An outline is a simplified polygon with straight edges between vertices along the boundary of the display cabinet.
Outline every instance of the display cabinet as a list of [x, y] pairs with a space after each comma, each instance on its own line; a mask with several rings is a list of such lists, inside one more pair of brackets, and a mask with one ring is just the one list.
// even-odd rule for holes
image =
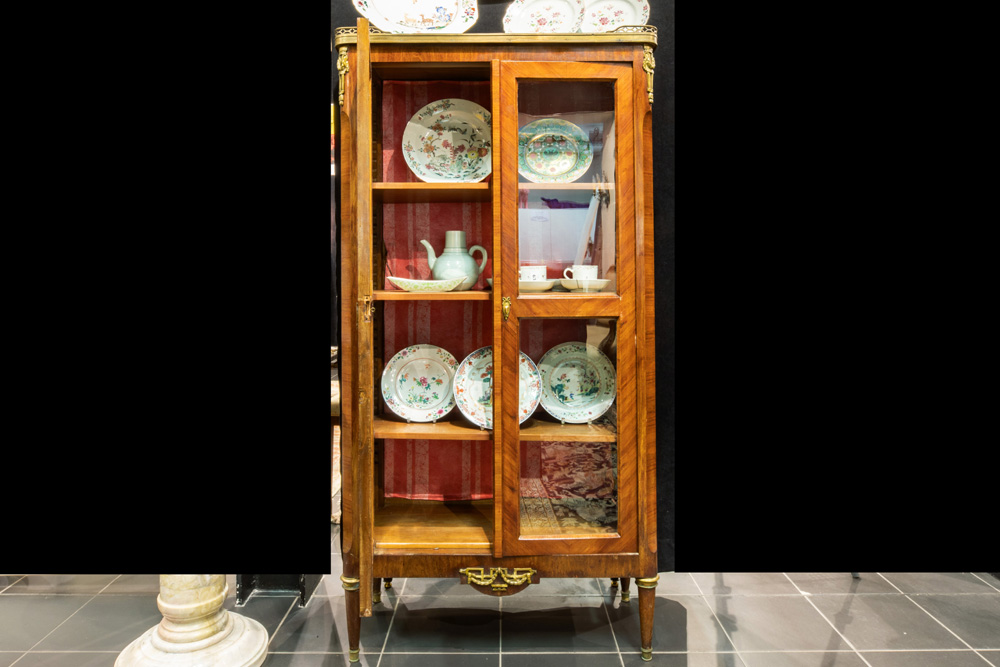
[[452, 577], [488, 595], [514, 595], [547, 577], [606, 577], [620, 582], [623, 603], [633, 578], [638, 586], [642, 657], [650, 660], [656, 567], [652, 118], [655, 28], [641, 25], [603, 34], [386, 34], [359, 18], [357, 26], [336, 29], [332, 51], [339, 80], [341, 211], [342, 555], [351, 660], [358, 660], [360, 623], [395, 577]]

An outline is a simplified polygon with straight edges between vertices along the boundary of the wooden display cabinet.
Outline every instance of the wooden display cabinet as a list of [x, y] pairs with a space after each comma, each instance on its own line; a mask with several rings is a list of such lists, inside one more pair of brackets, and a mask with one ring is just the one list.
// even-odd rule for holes
[[[640, 26], [605, 34], [504, 34], [402, 35], [382, 33], [360, 18], [356, 28], [337, 28], [332, 51], [340, 84], [342, 335], [341, 339], [343, 512], [342, 547], [351, 661], [358, 660], [360, 620], [379, 602], [381, 583], [396, 577], [454, 577], [488, 595], [511, 595], [546, 577], [598, 577], [621, 581], [624, 602], [631, 578], [638, 584], [642, 657], [650, 660], [656, 567], [652, 160], [652, 85], [656, 28]], [[407, 422], [389, 411], [381, 390], [382, 370], [401, 347], [418, 344], [445, 347], [459, 362], [480, 346], [492, 346], [492, 429], [476, 426], [456, 408], [436, 422]], [[408, 119], [430, 101], [442, 98], [469, 99], [490, 112], [491, 173], [479, 182], [422, 182], [402, 160], [401, 135]], [[524, 422], [519, 414], [521, 351], [536, 365], [548, 353], [569, 342], [588, 343], [613, 365], [615, 381], [611, 407], [590, 421], [554, 417], [540, 404]], [[439, 252], [445, 230], [466, 230], [469, 242], [489, 249], [487, 268], [470, 291], [440, 293], [405, 292], [392, 287], [387, 274], [425, 280], [431, 275], [420, 240], [426, 238]], [[587, 135], [573, 150], [583, 171], [565, 179], [527, 178], [520, 171], [549, 168], [555, 161], [519, 165], [519, 132], [538, 119], [568, 120]], [[600, 291], [521, 291], [519, 266], [545, 264], [548, 278], [562, 277], [562, 268], [581, 263], [598, 266]], [[458, 475], [462, 489], [445, 489]]]

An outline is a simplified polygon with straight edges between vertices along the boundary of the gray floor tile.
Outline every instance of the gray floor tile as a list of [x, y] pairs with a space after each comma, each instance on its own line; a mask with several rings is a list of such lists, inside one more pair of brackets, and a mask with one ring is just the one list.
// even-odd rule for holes
[[877, 573], [859, 573], [860, 579], [854, 579], [850, 573], [835, 572], [833, 573], [788, 573], [788, 577], [804, 592], [815, 595], [820, 594], [899, 594], [898, 590]]
[[[317, 653], [269, 653], [260, 667], [346, 667], [348, 663], [347, 654]], [[368, 664], [363, 657], [361, 663], [350, 663], [351, 667]], [[375, 667], [377, 660], [377, 655], [375, 660], [370, 662], [370, 667]]]
[[248, 601], [242, 606], [237, 607], [234, 599], [228, 599], [224, 605], [226, 609], [258, 622], [265, 628], [269, 637], [273, 637], [275, 632], [286, 615], [300, 609], [297, 596], [260, 596], [252, 595]]
[[[655, 595], [697, 595], [702, 593], [690, 573], [674, 573], [659, 573], [659, 579], [655, 591]], [[634, 580], [630, 587], [635, 589]]]
[[902, 651], [892, 652], [861, 652], [864, 657], [872, 667], [989, 667], [987, 662], [972, 651], [926, 651], [922, 652]]
[[[122, 575], [110, 583], [106, 588], [101, 591], [100, 595], [112, 595], [123, 594], [130, 595], [143, 594], [158, 595], [159, 591], [159, 574], [145, 574], [143, 575]], [[231, 590], [236, 590], [233, 586]]]
[[2, 595], [0, 599], [0, 651], [28, 650], [90, 600], [93, 596], [47, 595]]
[[[706, 595], [763, 595], [800, 594], [795, 587], [783, 573], [692, 573], [691, 575], [697, 583], [702, 593]], [[851, 574], [845, 574], [849, 579]]]
[[[654, 605], [652, 651], [690, 651], [701, 652], [734, 651], [733, 647], [709, 606], [701, 596], [656, 596]], [[608, 607], [614, 633], [621, 651], [639, 651], [641, 647], [639, 609], [638, 600], [631, 603], [613, 605]]]
[[[851, 649], [803, 596], [711, 596], [707, 599], [735, 646], [736, 650], [761, 651], [785, 650], [794, 651], [823, 650], [830, 651]], [[836, 603], [845, 596], [829, 597]]]
[[883, 573], [881, 574], [904, 593], [920, 594], [990, 593], [997, 592], [986, 583], [970, 573]]
[[[468, 584], [462, 584], [458, 578], [407, 578], [406, 588], [403, 594], [407, 596], [439, 596], [443, 595], [476, 597], [484, 595]], [[398, 590], [397, 579], [393, 579], [393, 587]]]
[[965, 649], [961, 642], [906, 597], [898, 595], [864, 595], [860, 596], [814, 596], [810, 599], [859, 651], [876, 650]]
[[[348, 645], [346, 625], [341, 629], [337, 627], [336, 614], [338, 609], [343, 616], [343, 599], [320, 597], [313, 596], [305, 607], [292, 606], [280, 626], [270, 634], [269, 652], [293, 652], [300, 651], [326, 653], [346, 654]], [[364, 642], [366, 625], [365, 621], [378, 621], [381, 617], [377, 615], [372, 619], [361, 619], [362, 641], [365, 648], [369, 650], [373, 647], [373, 641]], [[381, 649], [381, 643], [377, 643], [377, 649]]]
[[621, 667], [621, 658], [617, 652], [611, 653], [533, 653], [513, 654], [503, 651], [502, 660], [503, 667], [536, 667], [540, 664], [545, 663], [562, 667]]
[[92, 599], [38, 644], [34, 649], [52, 651], [120, 651], [145, 632], [159, 623], [163, 617], [157, 606], [155, 596], [99, 596]]
[[433, 653], [480, 652], [500, 652], [500, 622], [499, 599], [481, 595], [477, 597], [412, 597], [404, 595], [399, 598], [386, 645], [386, 651], [399, 652], [429, 652]]
[[[387, 653], [382, 655], [379, 667], [427, 667], [431, 664], [435, 667], [500, 667], [500, 653], [472, 654], [391, 654]], [[515, 662], [510, 662], [510, 658], [505, 655], [503, 660], [504, 665], [515, 665]], [[565, 667], [561, 663], [559, 667]]]
[[72, 652], [62, 652], [48, 653], [42, 652], [40, 653], [28, 653], [16, 663], [15, 667], [113, 667], [118, 656], [117, 652], [90, 653]]
[[27, 575], [14, 582], [6, 592], [8, 594], [44, 594], [48, 593], [57, 594], [89, 594], [94, 595], [98, 593], [115, 579], [119, 575]]
[[742, 652], [740, 656], [748, 667], [866, 667], [865, 662], [853, 651], [814, 651], [812, 652], [768, 652], [764, 653]]
[[622, 653], [624, 667], [747, 667], [736, 653], [694, 653], [688, 654], [660, 653], [653, 652], [652, 661], [646, 662], [641, 659], [641, 654]]
[[938, 595], [914, 596], [914, 601], [973, 648], [1000, 649], [1000, 594], [988, 594], [986, 595]]
[[989, 573], [972, 573], [982, 580], [989, 586], [994, 589], [1000, 592], [1000, 579]]
[[616, 651], [617, 649], [603, 598], [580, 596], [535, 596], [519, 600], [515, 597], [503, 598], [502, 643], [504, 652], [509, 651], [541, 650], [548, 651]]
[[13, 584], [22, 578], [25, 575], [0, 575], [0, 595]]
[[6, 652], [0, 651], [0, 667], [9, 667], [12, 663], [23, 655], [23, 652], [18, 651], [14, 652]]

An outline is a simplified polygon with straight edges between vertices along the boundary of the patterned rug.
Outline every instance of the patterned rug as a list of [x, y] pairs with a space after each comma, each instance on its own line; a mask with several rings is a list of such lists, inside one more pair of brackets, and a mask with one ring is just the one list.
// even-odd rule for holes
[[616, 443], [540, 442], [523, 444], [521, 480], [521, 535], [615, 533], [617, 528]]

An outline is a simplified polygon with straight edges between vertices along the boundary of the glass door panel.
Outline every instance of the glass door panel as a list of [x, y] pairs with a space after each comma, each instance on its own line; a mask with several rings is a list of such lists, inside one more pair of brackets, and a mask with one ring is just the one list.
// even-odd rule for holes
[[614, 291], [613, 275], [616, 262], [614, 202], [611, 198], [615, 181], [615, 85], [613, 81], [543, 81], [523, 80], [518, 82], [518, 165], [519, 293], [550, 293]]
[[581, 318], [561, 319], [538, 318], [520, 320], [521, 351], [534, 361], [534, 372], [520, 373], [518, 379], [522, 406], [538, 403], [530, 417], [521, 423], [519, 433], [519, 534], [521, 538], [618, 537], [619, 476], [617, 430], [616, 323], [614, 319]]

